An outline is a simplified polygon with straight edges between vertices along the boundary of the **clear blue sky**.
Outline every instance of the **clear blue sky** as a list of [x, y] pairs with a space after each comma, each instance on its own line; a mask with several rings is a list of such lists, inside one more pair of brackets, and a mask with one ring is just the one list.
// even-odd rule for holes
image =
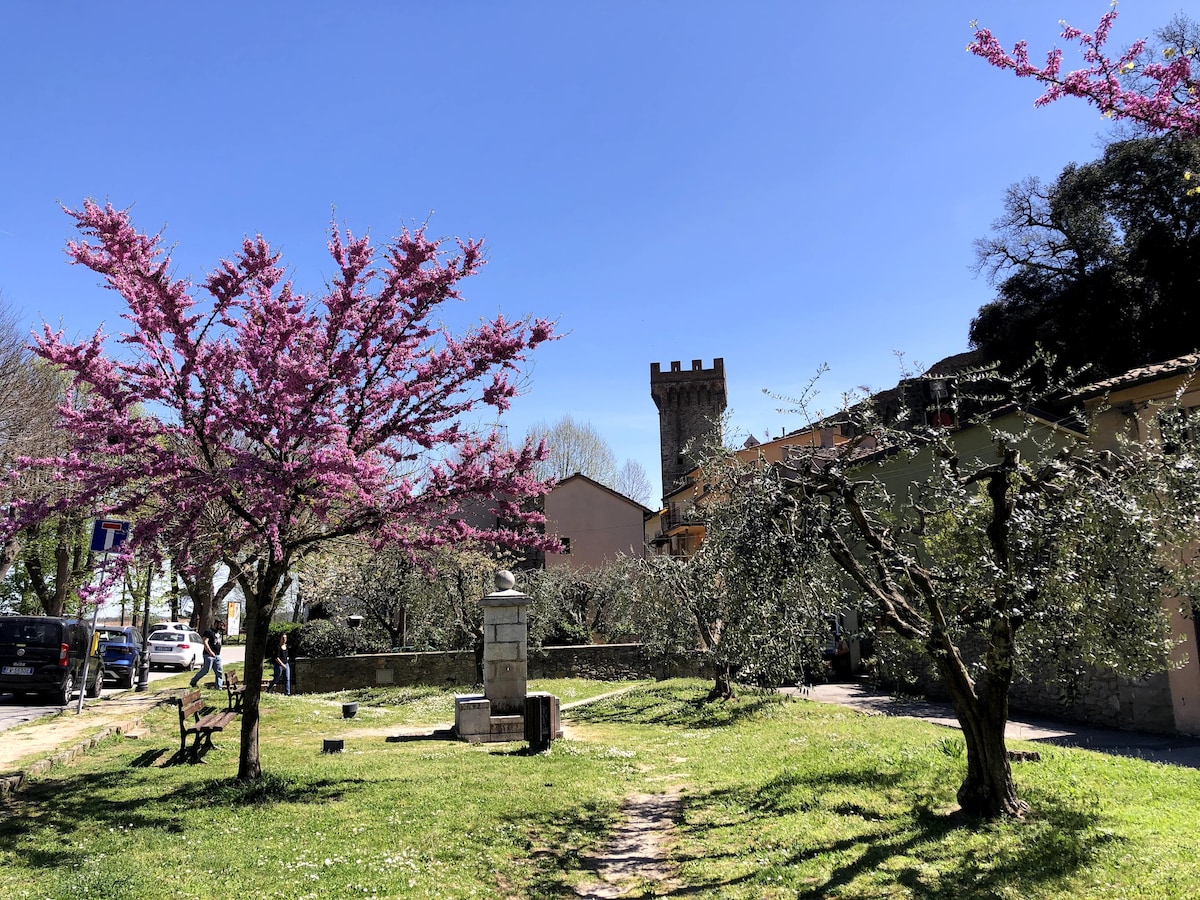
[[[200, 277], [248, 234], [261, 233], [284, 252], [299, 287], [315, 293], [331, 270], [324, 243], [331, 219], [382, 239], [428, 217], [432, 234], [485, 237], [491, 261], [452, 316], [463, 323], [498, 311], [555, 317], [568, 337], [536, 354], [528, 389], [505, 420], [514, 439], [532, 422], [569, 413], [605, 434], [619, 459], [636, 458], [659, 485], [657, 414], [649, 393], [649, 363], [724, 357], [734, 429], [760, 436], [794, 426], [761, 391], [796, 392], [827, 361], [821, 401], [832, 407], [843, 389], [895, 383], [898, 351], [914, 366], [966, 349], [968, 322], [992, 290], [971, 272], [972, 244], [998, 215], [1005, 186], [1030, 174], [1052, 179], [1067, 162], [1094, 159], [1107, 128], [1096, 112], [1075, 101], [1035, 110], [1038, 89], [965, 53], [974, 18], [1010, 44], [1025, 36], [1038, 56], [1058, 41], [1059, 18], [1090, 31], [1108, 6], [1100, 0], [926, 0], [914, 3], [707, 2], [260, 2], [55, 4], [0, 2], [0, 172], [0, 292], [31, 323], [61, 321], [70, 335], [121, 327], [119, 299], [62, 256], [71, 228], [55, 202], [76, 206], [87, 196], [129, 207], [144, 230], [166, 229], [179, 273]], [[1150, 33], [1182, 8], [1179, 1], [1124, 0], [1113, 41], [1121, 46]]]

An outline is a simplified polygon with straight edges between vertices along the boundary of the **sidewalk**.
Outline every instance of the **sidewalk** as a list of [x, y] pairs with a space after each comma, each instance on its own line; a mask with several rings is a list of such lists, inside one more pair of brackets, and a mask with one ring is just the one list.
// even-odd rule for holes
[[170, 690], [142, 692], [129, 692], [85, 705], [83, 713], [76, 715], [73, 705], [54, 715], [4, 731], [0, 743], [0, 800], [20, 789], [27, 780], [41, 774], [54, 766], [68, 763], [110, 736], [134, 732], [148, 712], [179, 692]]
[[[1006, 738], [1081, 749], [1200, 769], [1200, 738], [1105, 729], [1027, 717], [1019, 715], [1010, 717], [1006, 733]], [[835, 683], [802, 688], [787, 688], [782, 691], [797, 698], [845, 706], [868, 714], [905, 716], [957, 729], [958, 723], [950, 704], [896, 697], [855, 683]]]

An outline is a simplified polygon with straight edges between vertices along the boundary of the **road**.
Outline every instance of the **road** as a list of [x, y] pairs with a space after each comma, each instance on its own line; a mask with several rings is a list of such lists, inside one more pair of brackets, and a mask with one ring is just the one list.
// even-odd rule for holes
[[[73, 715], [78, 701], [73, 699], [67, 707], [56, 704], [45, 704], [38, 699], [30, 698], [18, 698], [8, 693], [0, 693], [0, 731], [10, 728], [43, 716], [66, 710]], [[244, 645], [227, 645], [222, 650], [221, 656], [223, 664], [240, 663], [244, 660]], [[113, 687], [109, 682], [103, 690], [100, 698], [84, 700], [84, 705], [89, 706], [103, 702], [106, 698], [126, 693], [125, 689]], [[180, 674], [179, 670], [151, 670], [148, 677], [151, 683]]]

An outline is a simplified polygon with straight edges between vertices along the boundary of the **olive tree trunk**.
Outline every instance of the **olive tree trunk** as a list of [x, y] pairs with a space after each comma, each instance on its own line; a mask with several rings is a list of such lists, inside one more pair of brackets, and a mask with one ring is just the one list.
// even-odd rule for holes
[[1008, 693], [1011, 682], [1012, 663], [1011, 624], [999, 619], [992, 624], [993, 639], [984, 672], [977, 683], [973, 681], [950, 639], [944, 633], [931, 636], [928, 648], [949, 691], [956, 716], [962, 729], [966, 749], [967, 773], [957, 793], [960, 808], [968, 815], [991, 819], [1003, 816], [1023, 817], [1030, 807], [1018, 797], [1009, 762], [1004, 732], [1008, 718]]

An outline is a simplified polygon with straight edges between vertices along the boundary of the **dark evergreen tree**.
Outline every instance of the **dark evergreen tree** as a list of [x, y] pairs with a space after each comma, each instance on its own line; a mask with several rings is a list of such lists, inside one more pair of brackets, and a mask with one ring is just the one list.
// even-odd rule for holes
[[1062, 367], [1092, 366], [1089, 378], [1111, 376], [1137, 366], [1183, 355], [1200, 348], [1200, 195], [1188, 193], [1187, 172], [1200, 172], [1200, 140], [1170, 137], [1128, 140], [1110, 145], [1098, 161], [1066, 167], [1052, 186], [1032, 177], [1008, 189], [1004, 214], [993, 226], [993, 236], [976, 242], [978, 266], [998, 285], [998, 297], [980, 309], [970, 328], [971, 344], [1011, 373], [1033, 356], [1036, 343], [1056, 354]]

